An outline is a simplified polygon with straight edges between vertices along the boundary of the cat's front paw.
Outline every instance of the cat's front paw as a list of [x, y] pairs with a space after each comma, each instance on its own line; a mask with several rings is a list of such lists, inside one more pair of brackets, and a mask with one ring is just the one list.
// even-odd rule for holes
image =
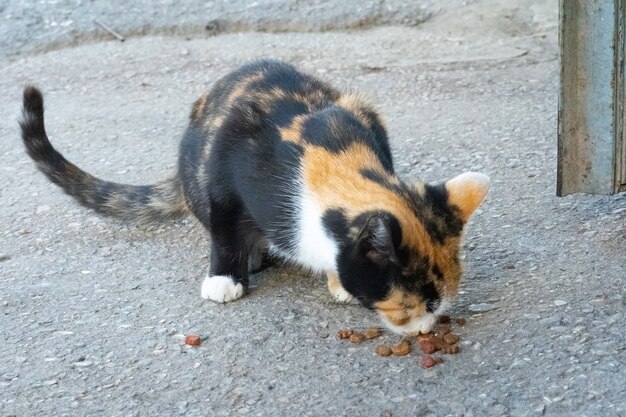
[[334, 300], [339, 303], [349, 303], [354, 297], [347, 291], [343, 287], [336, 272], [332, 271], [325, 272], [328, 279], [328, 290], [333, 297]]
[[327, 274], [327, 283], [329, 291], [336, 302], [341, 303], [348, 303], [353, 300], [353, 296], [344, 289], [342, 285], [336, 272], [328, 271]]
[[243, 285], [240, 283], [235, 283], [232, 277], [220, 275], [214, 276], [207, 276], [202, 284], [201, 293], [202, 298], [211, 300], [220, 303], [226, 303], [241, 298], [245, 292]]
[[353, 296], [349, 293], [342, 287], [338, 287], [330, 291], [333, 298], [336, 302], [341, 303], [349, 303], [353, 300]]

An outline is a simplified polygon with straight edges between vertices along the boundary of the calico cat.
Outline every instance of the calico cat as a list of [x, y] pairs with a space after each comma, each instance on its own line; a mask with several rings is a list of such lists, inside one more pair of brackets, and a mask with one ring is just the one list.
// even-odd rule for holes
[[222, 303], [243, 297], [248, 287], [248, 259], [264, 247], [273, 255], [315, 271], [326, 273], [331, 294], [342, 303], [355, 298], [365, 307], [376, 310], [391, 329], [401, 333], [427, 332], [458, 290], [461, 271], [459, 256], [462, 229], [489, 189], [488, 176], [467, 172], [440, 184], [404, 183], [395, 174], [386, 130], [377, 111], [356, 94], [345, 94], [288, 64], [272, 60], [260, 60], [244, 66], [218, 80], [212, 89], [193, 104], [189, 125], [180, 144], [178, 172], [170, 178], [152, 185], [134, 186], [103, 181], [74, 166], [52, 147], [45, 132], [42, 94], [34, 86], [25, 87], [21, 133], [27, 152], [46, 176], [83, 205], [107, 215], [142, 221], [163, 220], [191, 213], [206, 227], [211, 237], [210, 270], [201, 287], [201, 297]]

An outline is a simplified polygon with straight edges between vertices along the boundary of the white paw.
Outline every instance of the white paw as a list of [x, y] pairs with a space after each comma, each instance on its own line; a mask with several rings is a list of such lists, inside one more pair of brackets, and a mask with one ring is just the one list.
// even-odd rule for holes
[[353, 300], [353, 296], [344, 289], [343, 287], [339, 286], [338, 288], [333, 291], [331, 291], [331, 293], [335, 301], [339, 303], [348, 303], [352, 301]]
[[234, 282], [230, 276], [217, 275], [215, 276], [207, 276], [202, 284], [201, 293], [202, 298], [212, 300], [216, 302], [223, 303], [229, 302], [241, 298], [244, 294], [244, 288], [242, 284]]

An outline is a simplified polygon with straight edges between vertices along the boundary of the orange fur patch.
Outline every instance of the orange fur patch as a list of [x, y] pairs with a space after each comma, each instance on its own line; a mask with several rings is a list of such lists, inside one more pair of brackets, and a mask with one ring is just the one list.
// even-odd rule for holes
[[300, 143], [302, 140], [302, 126], [305, 120], [306, 120], [306, 116], [301, 115], [294, 117], [290, 126], [283, 128], [279, 128], [279, 130], [282, 140], [295, 143]]
[[273, 103], [278, 101], [289, 97], [287, 93], [279, 87], [274, 87], [269, 90], [263, 90], [255, 91], [250, 94], [250, 97], [262, 110], [269, 111]]
[[418, 317], [423, 315], [425, 311], [425, 305], [424, 301], [414, 294], [404, 292], [398, 289], [393, 289], [390, 293], [386, 300], [375, 303], [374, 305], [377, 311], [385, 316], [390, 323], [397, 326], [401, 326], [407, 323], [413, 318]]
[[342, 286], [338, 276], [337, 273], [333, 272], [327, 272], [327, 282], [328, 288], [331, 294], [335, 294]]
[[205, 108], [207, 103], [208, 95], [209, 97], [209, 92], [208, 92], [199, 97], [194, 103], [192, 109], [192, 116], [191, 116], [193, 120], [197, 120], [201, 118], [204, 113]]
[[[368, 127], [372, 127], [372, 121], [365, 112], [376, 114], [375, 109], [367, 102], [363, 96], [355, 93], [350, 93], [341, 96], [336, 102], [337, 105], [351, 112], [363, 124]], [[379, 124], [383, 125], [381, 118], [376, 117]]]
[[334, 102], [340, 99], [341, 95], [338, 91], [334, 90], [325, 92], [317, 89], [311, 90], [304, 93], [296, 93], [293, 98], [296, 100], [306, 104], [310, 111], [311, 110], [321, 108], [326, 101], [329, 99]]
[[323, 211], [333, 208], [343, 209], [350, 220], [362, 213], [369, 211], [386, 211], [394, 215], [401, 225], [403, 232], [403, 245], [414, 249], [427, 256], [431, 253], [432, 247], [428, 243], [430, 239], [422, 224], [417, 220], [407, 201], [399, 195], [379, 184], [365, 178], [360, 174], [360, 170], [367, 169], [374, 171], [382, 177], [386, 177], [392, 182], [399, 181], [396, 177], [387, 173], [383, 168], [377, 156], [364, 144], [355, 143], [348, 148], [338, 153], [334, 153], [320, 147], [312, 146], [305, 146], [305, 151], [302, 160], [304, 180], [310, 192], [314, 194]]
[[[207, 120], [204, 126], [207, 130], [206, 135], [215, 135], [216, 130], [220, 128], [226, 118], [225, 115], [218, 115], [210, 116]], [[213, 140], [209, 140], [205, 142], [202, 152], [205, 159], [203, 160], [207, 160], [209, 156], [211, 148], [212, 148]]]
[[224, 109], [229, 109], [236, 100], [246, 94], [252, 84], [263, 79], [265, 76], [265, 74], [262, 70], [258, 72], [247, 77], [243, 79], [238, 82], [235, 88], [233, 88], [224, 101], [223, 106]]

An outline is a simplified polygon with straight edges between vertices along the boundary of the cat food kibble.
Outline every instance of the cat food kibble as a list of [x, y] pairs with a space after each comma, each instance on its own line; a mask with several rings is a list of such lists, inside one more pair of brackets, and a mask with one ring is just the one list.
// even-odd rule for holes
[[462, 326], [466, 324], [466, 319], [462, 318], [458, 318], [456, 321], [457, 324]]
[[391, 348], [389, 346], [385, 345], [378, 345], [376, 348], [376, 353], [380, 356], [387, 357], [385, 356], [390, 356], [393, 352]]
[[426, 354], [430, 354], [435, 353], [438, 349], [437, 345], [431, 340], [423, 340], [419, 342], [421, 351]]
[[407, 339], [404, 339], [397, 344], [393, 346], [392, 347], [392, 353], [396, 356], [403, 356], [408, 354], [411, 350], [410, 343]]
[[458, 345], [454, 344], [452, 345], [447, 345], [442, 347], [441, 349], [441, 353], [446, 354], [456, 354], [460, 352], [460, 349]]
[[460, 349], [457, 344], [460, 339], [458, 335], [452, 333], [450, 325], [446, 324], [440, 324], [435, 328], [433, 333], [420, 334], [416, 337], [419, 343], [421, 351], [426, 354], [431, 354], [440, 351], [444, 354], [454, 354], [459, 353]]
[[[460, 348], [458, 344], [460, 340], [459, 335], [452, 333], [452, 324], [453, 322], [459, 325], [465, 325], [465, 319], [461, 318], [454, 320], [448, 316], [440, 316], [436, 325], [430, 333], [418, 333], [415, 338], [423, 355], [420, 361], [421, 366], [425, 368], [430, 368], [444, 362], [444, 359], [438, 356], [432, 356], [437, 352], [450, 355], [460, 353]], [[383, 334], [384, 330], [378, 327], [372, 327], [360, 332], [349, 329], [342, 329], [337, 332], [337, 339], [349, 339], [352, 343], [357, 344], [361, 343], [367, 340], [379, 337]], [[378, 344], [375, 348], [376, 354], [381, 357], [396, 356], [403, 356], [408, 355], [411, 351], [411, 344], [409, 339], [405, 337], [395, 345]]]
[[347, 339], [355, 332], [351, 329], [340, 329], [337, 333], [337, 338], [340, 339]]
[[430, 340], [434, 343], [438, 350], [439, 349], [444, 345], [444, 342], [442, 336], [438, 335], [433, 335]]
[[372, 327], [370, 328], [369, 328], [363, 333], [367, 339], [371, 339], [376, 338], [382, 335], [384, 330], [378, 327]]
[[450, 333], [443, 335], [443, 340], [446, 345], [451, 345], [455, 344], [459, 341], [459, 337], [457, 335]]
[[423, 356], [421, 361], [420, 363], [422, 367], [426, 368], [430, 368], [434, 366], [439, 364], [444, 363], [444, 359], [439, 357], [435, 357], [427, 354]]
[[199, 346], [201, 343], [201, 339], [199, 336], [195, 335], [189, 335], [185, 337], [184, 342], [186, 344], [192, 346]]
[[439, 327], [438, 332], [436, 333], [444, 335], [447, 334], [451, 332], [451, 328], [449, 325], [445, 324], [440, 326]]
[[350, 342], [357, 344], [362, 342], [368, 338], [363, 334], [358, 332], [354, 332], [349, 338]]
[[430, 368], [435, 366], [437, 363], [435, 359], [430, 355], [424, 355], [420, 363], [422, 367], [426, 368]]
[[446, 315], [442, 315], [438, 317], [438, 323], [441, 324], [447, 324], [451, 322], [450, 316]]

